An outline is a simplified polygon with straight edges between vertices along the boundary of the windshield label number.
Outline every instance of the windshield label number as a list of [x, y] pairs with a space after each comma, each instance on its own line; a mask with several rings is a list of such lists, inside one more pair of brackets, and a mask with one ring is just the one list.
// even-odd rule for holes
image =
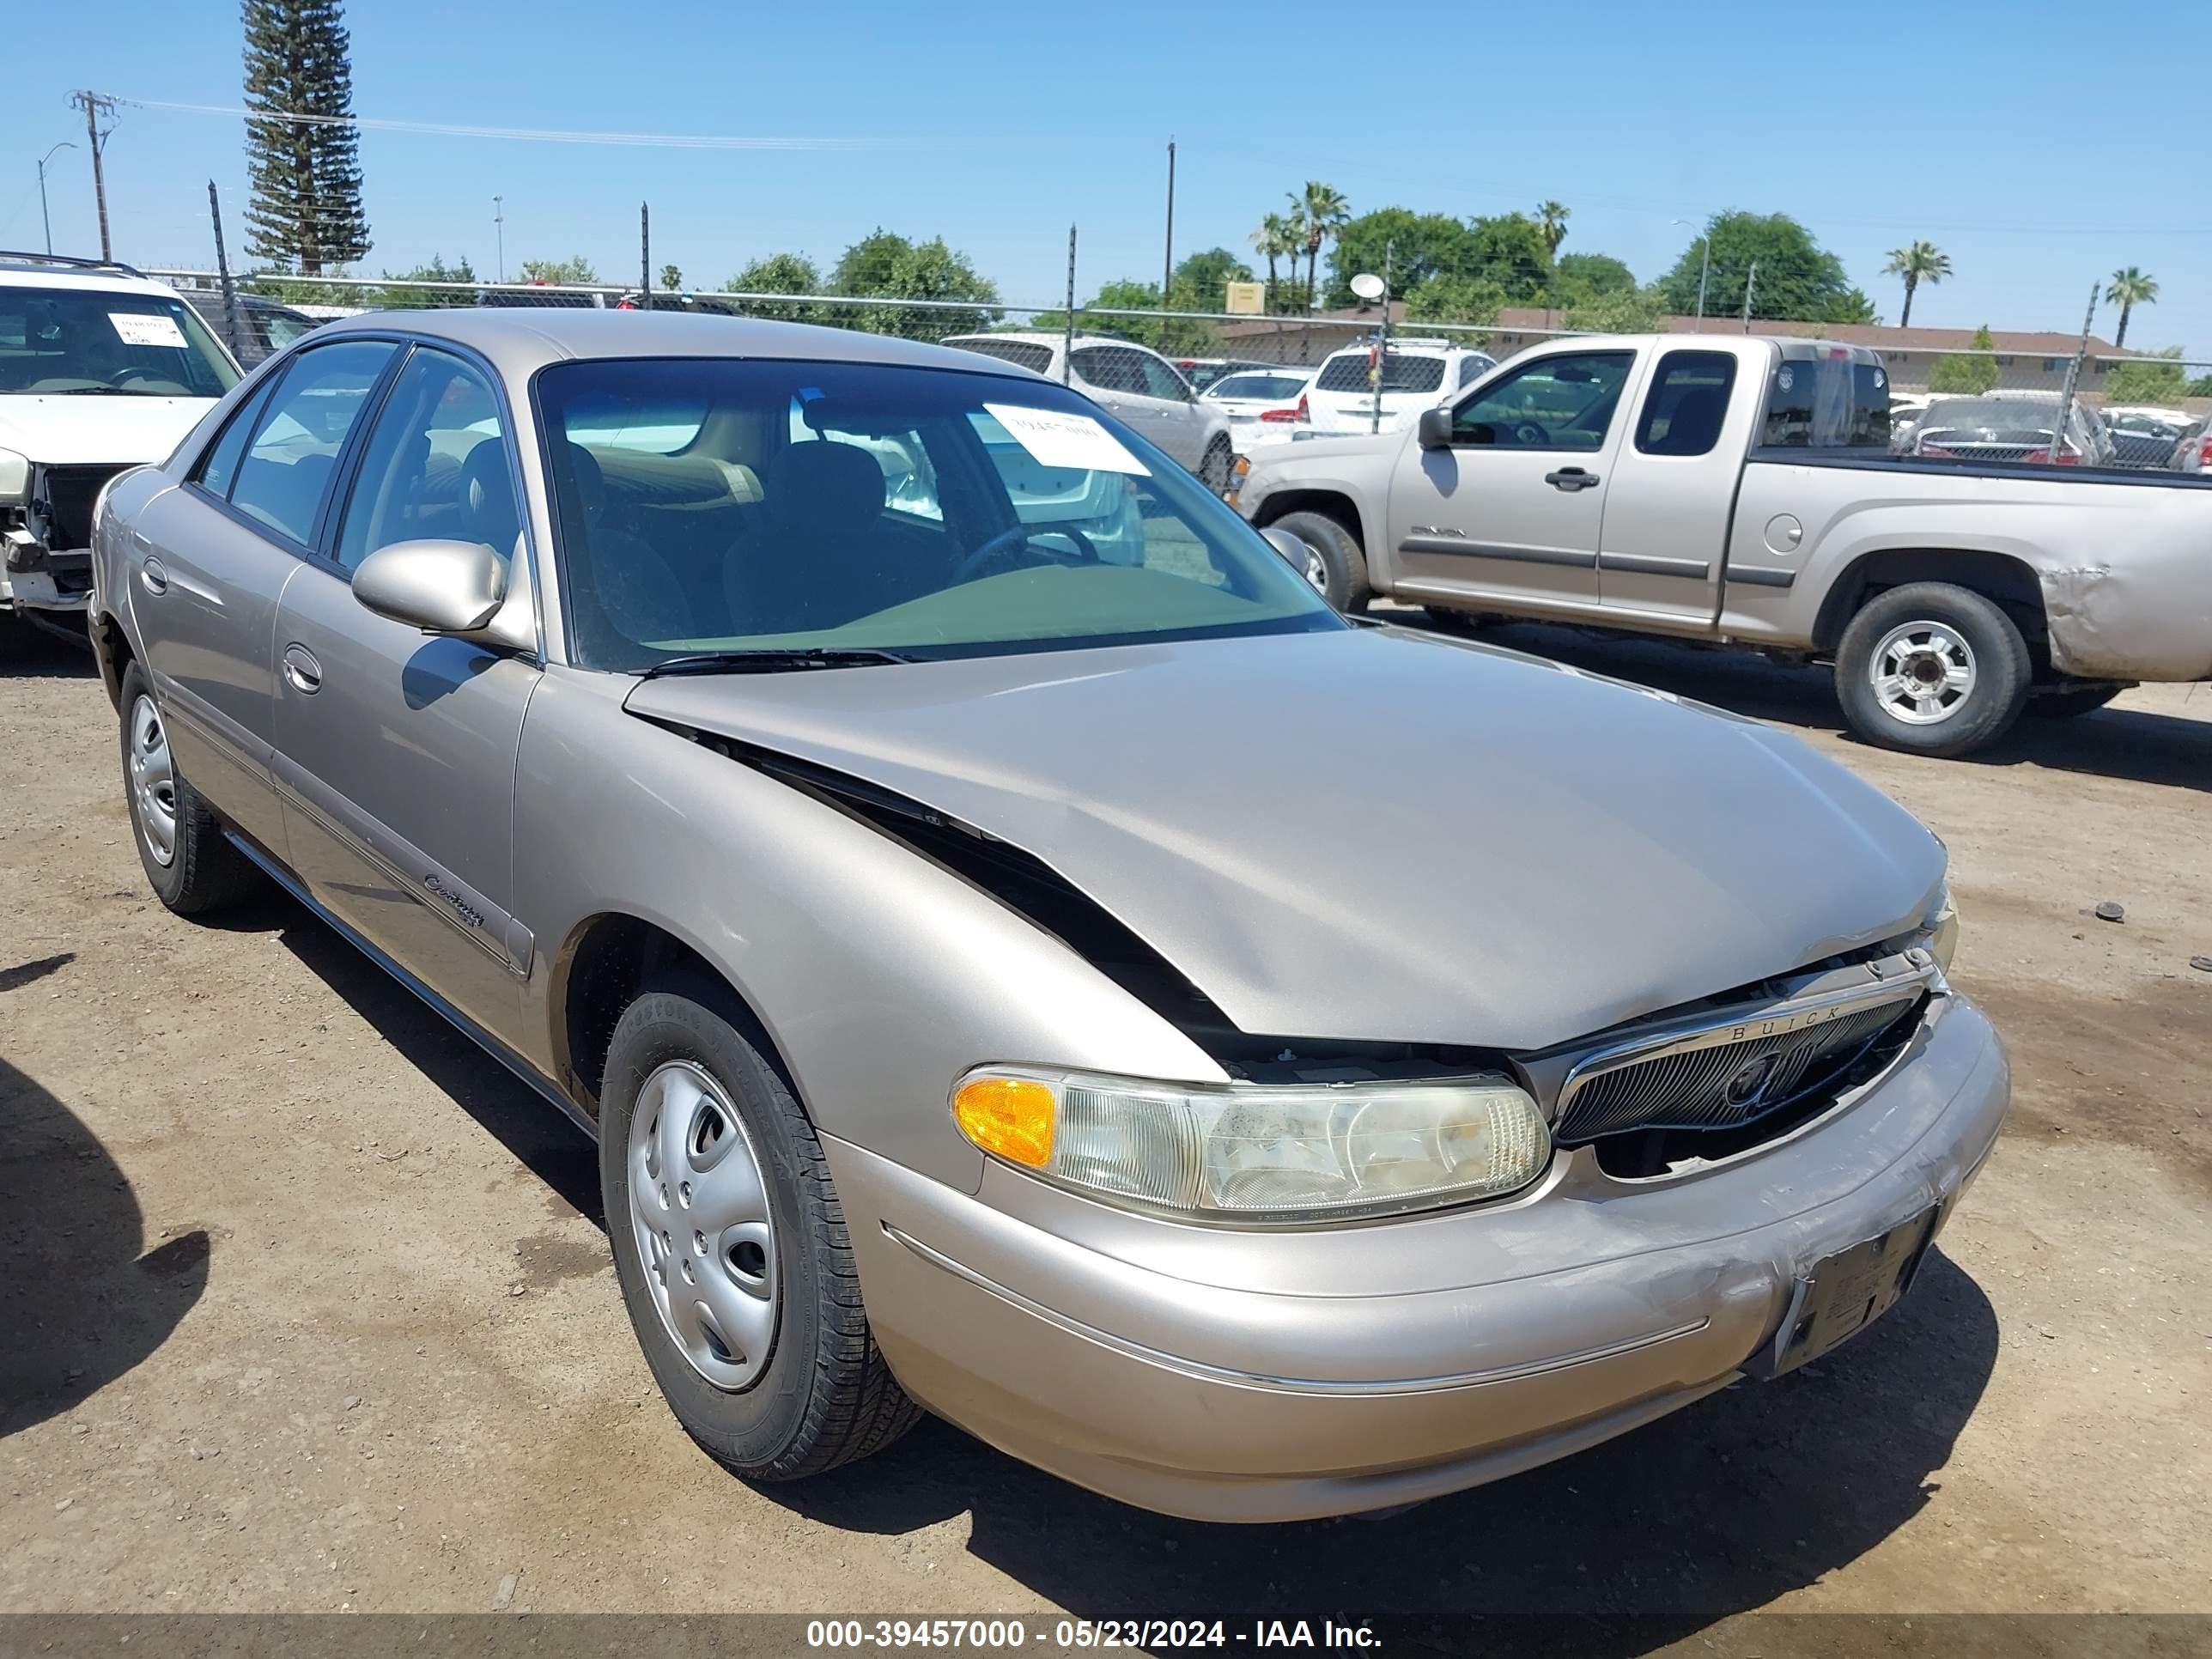
[[1029, 454], [1042, 465], [1054, 468], [1112, 472], [1134, 476], [1149, 476], [1149, 469], [1097, 420], [1085, 415], [988, 402], [982, 406]]

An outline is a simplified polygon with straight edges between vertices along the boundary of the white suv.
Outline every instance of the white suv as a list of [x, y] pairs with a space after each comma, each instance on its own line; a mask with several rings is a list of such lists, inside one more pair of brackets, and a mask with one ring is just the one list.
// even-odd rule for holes
[[76, 623], [86, 611], [91, 580], [89, 544], [95, 501], [110, 478], [134, 466], [162, 460], [240, 375], [237, 366], [177, 293], [124, 265], [44, 255], [0, 252], [0, 614]]
[[1376, 430], [1376, 396], [1371, 377], [1377, 356], [1382, 355], [1379, 430], [1389, 430], [1409, 424], [1420, 412], [1497, 367], [1495, 359], [1484, 352], [1441, 338], [1393, 337], [1385, 344], [1379, 339], [1337, 351], [1324, 361], [1308, 394], [1314, 436]]

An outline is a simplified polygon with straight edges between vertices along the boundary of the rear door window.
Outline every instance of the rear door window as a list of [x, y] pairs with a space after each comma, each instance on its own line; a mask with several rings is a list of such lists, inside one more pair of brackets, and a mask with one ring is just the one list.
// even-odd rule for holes
[[1636, 448], [1644, 453], [1692, 458], [1710, 453], [1717, 444], [1735, 376], [1736, 360], [1731, 353], [1676, 349], [1664, 354], [1659, 362], [1636, 430]]

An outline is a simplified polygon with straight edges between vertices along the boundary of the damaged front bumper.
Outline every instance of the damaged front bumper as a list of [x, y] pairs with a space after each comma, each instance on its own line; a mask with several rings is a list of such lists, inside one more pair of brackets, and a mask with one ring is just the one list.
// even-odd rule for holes
[[92, 556], [89, 549], [57, 550], [49, 548], [27, 529], [18, 526], [0, 532], [0, 610], [82, 615], [88, 608], [92, 586]]

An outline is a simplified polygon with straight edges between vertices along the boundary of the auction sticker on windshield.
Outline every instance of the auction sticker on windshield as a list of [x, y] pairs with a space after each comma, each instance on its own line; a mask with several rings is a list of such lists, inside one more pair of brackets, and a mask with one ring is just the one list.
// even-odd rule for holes
[[1045, 466], [1149, 476], [1149, 469], [1097, 420], [1085, 415], [988, 402], [982, 406], [1032, 458]]
[[165, 347], [185, 349], [187, 343], [175, 321], [167, 315], [110, 313], [107, 318], [125, 345], [137, 347]]

